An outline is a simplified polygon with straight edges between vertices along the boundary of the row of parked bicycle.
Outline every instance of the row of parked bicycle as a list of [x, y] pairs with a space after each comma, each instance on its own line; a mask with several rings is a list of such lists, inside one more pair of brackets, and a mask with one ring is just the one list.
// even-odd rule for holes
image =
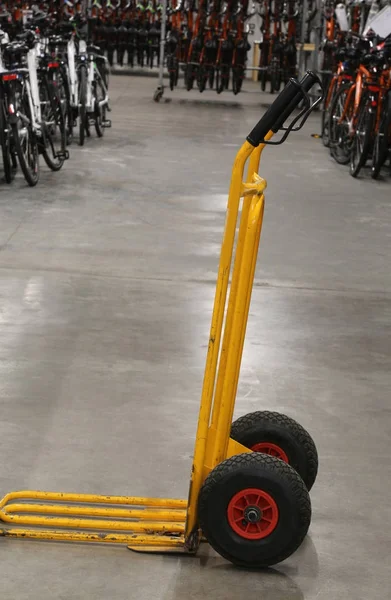
[[[248, 0], [169, 0], [167, 7], [167, 31], [165, 54], [171, 90], [177, 85], [181, 67], [184, 73], [185, 85], [189, 91], [196, 83], [201, 93], [208, 85], [219, 93], [228, 88], [232, 79], [232, 90], [236, 95], [241, 89], [247, 62], [247, 54], [251, 47], [247, 37], [255, 31], [248, 21], [257, 13], [262, 19], [260, 53], [261, 85], [263, 90], [270, 80], [270, 92], [279, 91], [281, 84], [296, 74], [296, 30], [302, 2], [298, 0], [259, 0], [250, 4]], [[159, 47], [162, 7], [159, 0], [150, 0], [118, 2], [114, 9], [111, 2], [101, 3], [93, 0], [92, 13], [96, 19], [94, 30], [95, 42], [107, 55], [110, 65], [114, 63], [115, 55], [117, 64], [123, 67], [126, 54], [128, 66], [153, 67], [159, 63]]]
[[3, 12], [0, 16], [0, 142], [3, 160], [4, 179], [8, 184], [13, 181], [18, 163], [29, 186], [35, 186], [39, 178], [39, 158], [40, 154], [52, 171], [59, 171], [70, 154], [66, 146], [71, 143], [77, 126], [79, 144], [83, 145], [92, 125], [98, 137], [102, 137], [106, 127], [110, 127], [111, 123], [105, 115], [110, 110], [108, 92], [108, 67], [106, 58], [101, 56], [99, 47], [87, 43], [87, 23], [79, 18], [58, 21], [58, 16], [35, 12], [27, 22], [15, 21], [9, 13]]
[[363, 167], [370, 161], [372, 178], [376, 179], [380, 174], [382, 167], [386, 165], [391, 153], [391, 33], [386, 39], [380, 39], [373, 33], [364, 38], [349, 32], [336, 49], [336, 69], [330, 80], [322, 114], [322, 136], [324, 145], [329, 147], [331, 156], [340, 164], [349, 165], [351, 175], [356, 178]]

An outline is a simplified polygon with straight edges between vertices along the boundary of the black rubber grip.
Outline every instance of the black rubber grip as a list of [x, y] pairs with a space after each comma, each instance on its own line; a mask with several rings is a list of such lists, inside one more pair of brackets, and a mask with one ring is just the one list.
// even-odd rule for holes
[[269, 131], [277, 132], [287, 118], [299, 104], [303, 97], [303, 93], [299, 90], [302, 85], [307, 92], [319, 79], [313, 72], [307, 72], [303, 79], [299, 82], [291, 78], [288, 83], [256, 125], [247, 137], [247, 141], [253, 146], [256, 147], [262, 142]]
[[[272, 128], [273, 133], [277, 133], [287, 119], [298, 105], [303, 98], [303, 93], [297, 90], [297, 94], [295, 97], [287, 107], [281, 114], [277, 120]], [[307, 71], [307, 72], [300, 82], [300, 87], [307, 92], [310, 90], [315, 83], [320, 83], [318, 76], [311, 71]]]

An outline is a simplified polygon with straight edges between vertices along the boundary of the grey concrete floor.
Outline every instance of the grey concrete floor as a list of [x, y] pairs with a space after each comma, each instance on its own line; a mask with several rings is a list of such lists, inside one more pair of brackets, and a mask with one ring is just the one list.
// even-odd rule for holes
[[[40, 185], [29, 190], [20, 175], [11, 187], [0, 186], [0, 494], [25, 488], [119, 494], [186, 496], [228, 184], [234, 153], [271, 98], [243, 92], [240, 96], [175, 92], [171, 102], [152, 103], [155, 82], [149, 78], [112, 78], [113, 127], [102, 140], [88, 139], [84, 150], [72, 145], [71, 158], [59, 174], [43, 169]], [[390, 410], [391, 186], [386, 181], [372, 182], [367, 175], [356, 181], [329, 159], [319, 140], [310, 135], [319, 131], [318, 117], [311, 117], [304, 130], [291, 137], [283, 146], [265, 151], [261, 174], [268, 178], [267, 204], [236, 412], [237, 416], [259, 408], [285, 411], [311, 431], [320, 454], [320, 474], [312, 492], [313, 520], [309, 535], [298, 553], [274, 569], [261, 573], [236, 570], [205, 545], [197, 558], [130, 554], [124, 547], [102, 547], [0, 539], [1, 597], [19, 599], [142, 600], [183, 600], [187, 598], [289, 600], [384, 600], [391, 597]]]

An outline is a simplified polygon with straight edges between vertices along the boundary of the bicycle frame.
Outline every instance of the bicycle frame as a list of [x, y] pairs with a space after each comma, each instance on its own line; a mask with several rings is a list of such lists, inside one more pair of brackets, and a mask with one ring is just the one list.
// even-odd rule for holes
[[360, 64], [357, 73], [355, 82], [353, 83], [348, 92], [345, 102], [343, 112], [337, 124], [341, 124], [346, 117], [353, 97], [354, 95], [354, 100], [353, 111], [351, 119], [347, 119], [349, 126], [350, 135], [353, 135], [360, 103], [364, 86], [370, 83], [372, 76], [366, 67]]
[[387, 97], [387, 94], [390, 93], [391, 85], [391, 69], [387, 68], [381, 72], [377, 86], [369, 86], [374, 89], [372, 90], [377, 92], [376, 118], [374, 132], [376, 133], [378, 132], [381, 119], [384, 101]]
[[342, 82], [347, 81], [352, 81], [352, 75], [351, 75], [345, 71], [343, 62], [339, 62], [337, 69], [337, 71], [333, 76], [328, 87], [325, 99], [324, 106], [327, 108], [329, 105], [335, 89], [336, 87], [338, 88]]

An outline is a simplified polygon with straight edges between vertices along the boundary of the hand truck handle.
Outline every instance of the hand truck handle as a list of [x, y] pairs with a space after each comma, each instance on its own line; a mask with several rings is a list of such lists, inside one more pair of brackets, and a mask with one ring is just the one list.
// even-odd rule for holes
[[312, 87], [316, 83], [320, 83], [317, 75], [309, 70], [300, 82], [295, 79], [291, 78], [285, 87], [256, 125], [247, 137], [247, 141], [253, 146], [256, 147], [263, 142], [265, 137], [270, 130], [276, 133], [282, 126], [286, 120]]

